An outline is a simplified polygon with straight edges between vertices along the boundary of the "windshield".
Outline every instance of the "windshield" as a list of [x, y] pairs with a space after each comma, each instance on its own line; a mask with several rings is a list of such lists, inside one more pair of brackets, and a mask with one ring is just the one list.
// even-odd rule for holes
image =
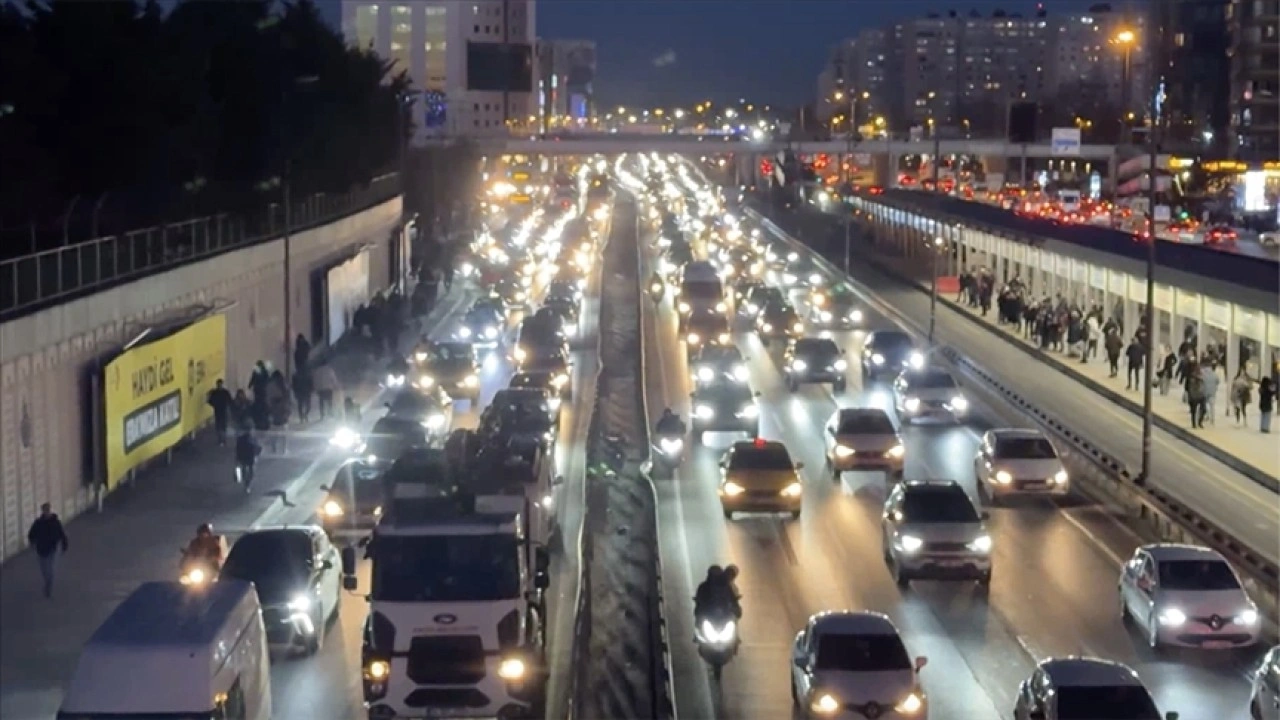
[[787, 450], [779, 445], [760, 448], [752, 447], [741, 447], [734, 450], [730, 464], [730, 469], [768, 470], [791, 470], [794, 466]]
[[520, 388], [543, 389], [550, 387], [552, 374], [548, 372], [537, 372], [535, 373], [521, 373], [514, 375], [509, 383], [509, 387], [514, 388]]
[[1180, 560], [1159, 562], [1159, 583], [1164, 589], [1173, 590], [1234, 590], [1241, 586], [1228, 564], [1219, 560]]
[[776, 288], [763, 288], [758, 292], [753, 294], [751, 298], [752, 302], [758, 305], [767, 305], [775, 303], [780, 303], [784, 301], [781, 291]]
[[1067, 686], [1058, 688], [1057, 717], [1063, 720], [1160, 720], [1160, 715], [1146, 689], [1140, 686], [1117, 686], [1109, 687], [1087, 686], [1077, 687]]
[[859, 672], [868, 672], [911, 669], [912, 665], [901, 639], [894, 635], [869, 635], [821, 634], [818, 639], [814, 670], [833, 670]]
[[902, 508], [908, 522], [917, 523], [979, 523], [979, 516], [962, 489], [954, 488], [921, 489], [917, 488], [907, 492]]
[[436, 399], [412, 390], [402, 390], [391, 403], [388, 414], [411, 416], [423, 416], [439, 411], [439, 404]]
[[1053, 446], [1047, 439], [1039, 437], [1021, 437], [1017, 438], [1004, 438], [997, 441], [997, 457], [1009, 459], [1053, 459], [1057, 457]]
[[487, 323], [496, 324], [498, 321], [497, 313], [491, 308], [472, 308], [467, 314], [465, 321], [466, 324], [471, 325], [482, 323]]
[[376, 536], [372, 544], [373, 562], [373, 597], [376, 602], [436, 602], [491, 601], [518, 597], [520, 592], [520, 566], [517, 542], [513, 535], [457, 535], [453, 536]]
[[908, 335], [894, 333], [892, 334], [878, 334], [868, 343], [873, 350], [883, 353], [901, 353], [909, 351], [912, 347], [912, 342]]
[[442, 343], [437, 345], [433, 348], [431, 357], [434, 362], [441, 363], [454, 363], [471, 362], [474, 358], [474, 352], [471, 345], [463, 343]]
[[275, 587], [284, 584], [304, 583], [309, 574], [308, 562], [311, 556], [311, 540], [305, 533], [293, 531], [255, 532], [244, 535], [233, 546], [225, 561], [221, 572], [223, 576], [249, 581], [261, 586]]
[[737, 348], [733, 346], [704, 346], [697, 357], [698, 362], [717, 364], [742, 361], [741, 355]]
[[795, 355], [815, 359], [828, 359], [839, 355], [839, 349], [833, 342], [827, 341], [809, 341], [804, 340], [797, 342], [795, 348]]
[[892, 434], [896, 432], [892, 422], [884, 412], [866, 412], [864, 413], [842, 413], [837, 432], [841, 434]]
[[719, 281], [704, 282], [687, 282], [682, 285], [681, 292], [681, 297], [688, 300], [707, 301], [721, 300], [723, 294]]
[[907, 377], [907, 382], [909, 387], [915, 389], [944, 389], [957, 387], [954, 379], [948, 374], [944, 372], [927, 372], [925, 373], [913, 373]]

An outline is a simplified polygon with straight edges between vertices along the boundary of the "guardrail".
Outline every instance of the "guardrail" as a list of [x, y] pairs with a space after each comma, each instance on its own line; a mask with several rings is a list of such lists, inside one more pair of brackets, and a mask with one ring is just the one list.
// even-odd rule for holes
[[[285, 211], [280, 204], [270, 204], [260, 218], [217, 215], [157, 226], [64, 246], [0, 262], [0, 320], [5, 320], [82, 295], [280, 236], [285, 228]], [[363, 210], [393, 198], [400, 193], [399, 177], [395, 173], [374, 178], [368, 185], [340, 195], [315, 194], [294, 205], [290, 219], [290, 231], [297, 233]]]
[[[1137, 482], [1137, 475], [1122, 461], [1103, 451], [1063, 422], [1004, 385], [991, 373], [948, 345], [938, 351], [958, 368], [979, 381], [1018, 410], [1068, 444], [1078, 455], [1092, 463], [1109, 482], [1088, 483], [1087, 487], [1097, 499], [1119, 508], [1138, 529], [1144, 529], [1164, 541], [1197, 543], [1216, 549], [1244, 573], [1246, 587], [1265, 615], [1274, 622], [1280, 614], [1280, 569], [1232, 537], [1231, 533], [1202, 517], [1197, 512], [1160, 491]], [[813, 257], [816, 263], [832, 276], [845, 278], [864, 300], [905, 329], [923, 337], [924, 331], [917, 323], [866, 291], [823, 256], [795, 238], [755, 210], [748, 208], [747, 213], [776, 236]], [[887, 275], [918, 290], [920, 286], [880, 263], [867, 259], [868, 263]]]

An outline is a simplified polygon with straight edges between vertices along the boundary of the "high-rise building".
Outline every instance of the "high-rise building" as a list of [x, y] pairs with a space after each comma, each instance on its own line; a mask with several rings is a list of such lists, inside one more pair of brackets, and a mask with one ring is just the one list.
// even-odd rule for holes
[[929, 126], [950, 127], [958, 124], [957, 108], [961, 78], [960, 59], [963, 25], [956, 17], [941, 17], [935, 15], [898, 24], [895, 28], [896, 42], [900, 43], [903, 117], [910, 126]]
[[1226, 17], [1227, 0], [1158, 0], [1149, 5], [1149, 45], [1152, 59], [1154, 83], [1144, 99], [1147, 115], [1153, 99], [1159, 108], [1158, 117], [1165, 143], [1172, 147], [1225, 148], [1227, 139], [1230, 62], [1228, 55], [1229, 39]]
[[536, 121], [535, 88], [535, 0], [396, 0], [392, 2], [371, 2], [367, 0], [342, 0], [342, 26], [347, 42], [362, 48], [369, 48], [394, 63], [395, 69], [407, 73], [414, 90], [444, 97], [444, 118], [435, 132], [453, 135], [505, 134], [511, 126], [527, 127]]
[[[834, 120], [846, 117], [848, 109], [847, 101], [844, 96], [845, 91], [856, 84], [856, 79], [853, 74], [857, 44], [855, 39], [846, 39], [832, 48], [818, 78], [817, 93], [817, 102], [815, 106], [816, 119], [820, 123], [841, 132], [846, 130], [844, 126], [833, 125]], [[838, 123], [846, 122], [842, 119]]]
[[538, 80], [537, 95], [538, 115], [548, 127], [587, 122], [596, 115], [595, 93], [596, 55], [596, 43], [590, 40], [538, 39]]
[[968, 17], [962, 19], [959, 72], [957, 94], [957, 112], [959, 125], [968, 133], [977, 132], [982, 135], [996, 135], [1004, 132], [1010, 102], [1042, 100], [1048, 91], [1049, 71], [1053, 54], [1052, 30], [1042, 15], [1029, 18], [998, 13], [985, 17], [971, 12]]
[[1232, 154], [1244, 160], [1274, 160], [1280, 158], [1280, 0], [1231, 0], [1225, 11], [1230, 38], [1230, 63], [1229, 134]]
[[852, 88], [858, 95], [855, 111], [859, 125], [869, 124], [885, 127], [900, 105], [899, 86], [896, 79], [899, 75], [892, 37], [892, 31], [884, 29], [870, 29], [860, 32], [853, 46], [851, 76]]

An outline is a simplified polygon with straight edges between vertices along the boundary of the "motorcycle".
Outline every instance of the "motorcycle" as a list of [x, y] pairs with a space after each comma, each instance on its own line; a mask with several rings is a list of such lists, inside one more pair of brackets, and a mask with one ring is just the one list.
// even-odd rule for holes
[[669, 434], [659, 436], [657, 441], [653, 447], [653, 469], [665, 477], [671, 476], [680, 465], [683, 459], [684, 446], [683, 433], [679, 435]]
[[737, 619], [734, 614], [723, 609], [714, 609], [696, 618], [694, 640], [698, 647], [699, 656], [710, 666], [715, 680], [719, 682], [723, 669], [737, 654], [741, 642], [737, 630]]
[[665, 289], [662, 283], [654, 281], [649, 287], [649, 294], [654, 304], [660, 304], [664, 297]]
[[182, 557], [179, 568], [181, 584], [194, 587], [202, 587], [216, 580], [219, 568], [207, 557], [190, 555], [187, 549], [180, 549]]

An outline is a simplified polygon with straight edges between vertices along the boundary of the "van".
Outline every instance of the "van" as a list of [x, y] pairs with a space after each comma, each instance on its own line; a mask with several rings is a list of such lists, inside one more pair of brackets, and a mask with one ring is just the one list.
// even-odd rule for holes
[[258, 596], [252, 583], [227, 579], [196, 589], [177, 582], [149, 582], [138, 587], [97, 629], [84, 647], [58, 713], [59, 720], [115, 720], [128, 717], [223, 720], [269, 720], [272, 714], [269, 656]]

